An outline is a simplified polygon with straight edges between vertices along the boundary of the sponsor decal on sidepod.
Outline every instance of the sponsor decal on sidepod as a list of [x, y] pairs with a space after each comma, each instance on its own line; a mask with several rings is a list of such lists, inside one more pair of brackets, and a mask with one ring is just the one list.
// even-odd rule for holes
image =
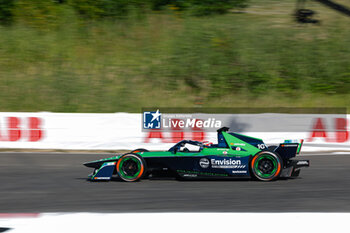
[[209, 160], [206, 158], [201, 158], [199, 162], [200, 166], [203, 168], [208, 168], [210, 164]]
[[231, 159], [224, 159], [220, 160], [216, 159], [211, 159], [212, 168], [229, 168], [233, 169], [234, 168], [238, 168], [242, 169], [246, 167], [246, 165], [241, 165], [241, 160], [233, 159], [229, 158]]

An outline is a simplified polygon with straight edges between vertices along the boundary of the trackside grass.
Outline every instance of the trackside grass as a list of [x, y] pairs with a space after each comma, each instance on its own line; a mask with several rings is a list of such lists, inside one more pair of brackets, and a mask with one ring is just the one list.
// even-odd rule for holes
[[244, 13], [233, 12], [229, 14], [206, 17], [196, 17], [170, 12], [154, 12], [141, 18], [134, 17], [113, 21], [82, 22], [71, 13], [67, 13], [58, 27], [38, 28], [22, 24], [0, 27], [0, 111], [44, 111], [67, 112], [139, 112], [141, 108], [146, 106], [191, 107], [195, 106], [216, 107], [266, 107], [287, 106], [306, 107], [343, 106], [350, 107], [350, 32], [348, 28], [350, 19], [315, 3], [309, 3], [319, 13], [318, 18], [322, 20], [321, 25], [297, 25], [291, 17], [295, 2], [291, 0], [281, 1], [271, 0], [262, 2], [253, 0]]

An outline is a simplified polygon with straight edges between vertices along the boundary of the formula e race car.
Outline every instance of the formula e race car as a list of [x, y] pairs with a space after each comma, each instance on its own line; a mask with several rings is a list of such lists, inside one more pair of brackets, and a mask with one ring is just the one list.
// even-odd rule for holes
[[241, 177], [254, 178], [263, 181], [269, 181], [274, 180], [280, 177], [297, 177], [300, 172], [300, 167], [309, 167], [309, 160], [296, 160], [292, 158], [299, 154], [303, 141], [299, 143], [295, 143], [287, 141], [276, 146], [271, 146], [267, 147], [263, 141], [259, 139], [235, 133], [229, 132], [227, 126], [218, 130], [218, 144], [213, 144], [209, 145], [198, 141], [184, 140], [177, 143], [167, 151], [150, 151], [143, 149], [137, 149], [127, 153], [109, 158], [99, 160], [85, 163], [84, 165], [95, 169], [88, 179], [95, 181], [100, 180], [109, 180], [113, 177], [118, 177], [122, 180], [127, 181], [137, 181], [144, 177], [171, 176], [181, 179], [198, 178], [224, 178]]

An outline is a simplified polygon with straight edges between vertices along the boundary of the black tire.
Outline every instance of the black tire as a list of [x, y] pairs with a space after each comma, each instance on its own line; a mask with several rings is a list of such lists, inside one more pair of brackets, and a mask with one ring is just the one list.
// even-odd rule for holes
[[260, 152], [254, 156], [251, 162], [251, 167], [252, 176], [257, 179], [263, 181], [271, 181], [277, 179], [280, 175], [282, 171], [283, 167], [283, 162], [279, 155], [276, 153], [269, 151], [263, 151], [261, 152]]
[[137, 154], [132, 153], [128, 153], [119, 158], [116, 165], [116, 170], [119, 177], [123, 180], [128, 182], [132, 182], [140, 180], [146, 173], [147, 171], [147, 166], [145, 161], [142, 157]]
[[135, 153], [146, 152], [150, 152], [146, 149], [141, 148], [137, 149], [136, 149], [130, 152], [131, 153]]

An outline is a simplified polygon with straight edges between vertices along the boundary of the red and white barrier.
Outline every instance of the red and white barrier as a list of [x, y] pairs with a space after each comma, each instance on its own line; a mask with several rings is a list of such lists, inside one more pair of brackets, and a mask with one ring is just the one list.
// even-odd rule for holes
[[[43, 149], [88, 150], [129, 150], [137, 148], [144, 148], [152, 150], [166, 150], [179, 140], [188, 139], [202, 141], [210, 141], [216, 143], [216, 132], [197, 131], [181, 132], [177, 131], [171, 132], [154, 131], [148, 132], [142, 132], [142, 114], [132, 113], [116, 113], [96, 114], [74, 113], [52, 113], [48, 112], [28, 113], [2, 112], [0, 115], [0, 148]], [[268, 144], [275, 144], [283, 142], [284, 139], [305, 139], [304, 145], [302, 151], [350, 151], [350, 141], [347, 124], [348, 119], [344, 118], [335, 118], [334, 121], [322, 117], [322, 115], [315, 115], [313, 120], [305, 123], [305, 132], [271, 132], [267, 133], [259, 132], [241, 132], [251, 136], [261, 138]], [[238, 115], [223, 114], [223, 118], [228, 122]], [[265, 119], [270, 119], [270, 115], [254, 114], [254, 117]], [[281, 128], [285, 127], [284, 122], [280, 122], [280, 127], [276, 121], [277, 127]], [[248, 117], [243, 117], [247, 120], [245, 124], [249, 126], [250, 122]], [[287, 117], [294, 117], [290, 113]], [[279, 116], [275, 114], [274, 117]]]

